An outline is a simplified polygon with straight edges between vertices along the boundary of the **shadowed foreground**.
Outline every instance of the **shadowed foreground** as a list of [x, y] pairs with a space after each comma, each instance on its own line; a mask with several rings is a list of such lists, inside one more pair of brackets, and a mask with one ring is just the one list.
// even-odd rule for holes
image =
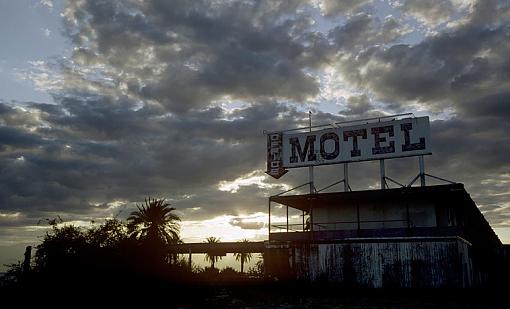
[[356, 289], [330, 284], [311, 284], [299, 282], [271, 282], [263, 279], [238, 281], [212, 280], [205, 281], [198, 279], [194, 282], [172, 282], [144, 277], [132, 278], [124, 282], [72, 282], [62, 283], [48, 282], [41, 285], [19, 288], [5, 288], [0, 290], [2, 299], [16, 300], [24, 299], [24, 295], [32, 295], [31, 299], [25, 299], [24, 303], [37, 303], [44, 299], [63, 303], [79, 300], [84, 303], [99, 304], [109, 302], [117, 304], [156, 304], [172, 308], [508, 308], [508, 301], [504, 290], [470, 289], [361, 289]]

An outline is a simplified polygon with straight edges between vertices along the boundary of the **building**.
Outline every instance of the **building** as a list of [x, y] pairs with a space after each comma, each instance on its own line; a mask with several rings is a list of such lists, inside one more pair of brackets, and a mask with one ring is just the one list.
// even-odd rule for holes
[[[503, 245], [461, 183], [444, 185], [361, 191], [272, 196], [269, 201], [269, 211], [275, 203], [285, 207], [287, 216], [284, 225], [273, 225], [269, 230], [269, 240], [266, 244], [265, 263], [268, 275], [284, 279], [324, 280], [341, 283], [349, 286], [376, 287], [474, 287], [494, 284], [501, 279], [504, 255]], [[300, 213], [303, 219], [296, 223], [289, 222], [289, 210]]]
[[[267, 133], [267, 174], [279, 180], [291, 168], [309, 167], [309, 182], [268, 199], [268, 240], [264, 242], [217, 245], [193, 244], [176, 246], [176, 253], [192, 253], [263, 252], [266, 276], [285, 280], [328, 281], [355, 287], [388, 288], [444, 287], [461, 288], [495, 286], [506, 278], [510, 256], [509, 248], [503, 245], [462, 185], [425, 173], [424, 156], [431, 154], [429, 122], [428, 117], [414, 117], [398, 119], [409, 114], [396, 115], [315, 126], [311, 126], [311, 117], [308, 127]], [[376, 160], [380, 163], [381, 190], [350, 191], [348, 168], [350, 163]], [[405, 186], [385, 175], [385, 159], [419, 156], [419, 174]], [[315, 190], [313, 166], [343, 163], [344, 178], [318, 191]], [[344, 186], [344, 192], [320, 193], [341, 182]], [[426, 177], [450, 183], [446, 185], [426, 186]], [[293, 191], [308, 185], [310, 194], [288, 195]], [[280, 218], [283, 211], [283, 223], [274, 224], [272, 218]], [[389, 189], [388, 181], [401, 187]], [[278, 209], [281, 215], [276, 216], [271, 212]], [[419, 178], [420, 186], [412, 187]]]

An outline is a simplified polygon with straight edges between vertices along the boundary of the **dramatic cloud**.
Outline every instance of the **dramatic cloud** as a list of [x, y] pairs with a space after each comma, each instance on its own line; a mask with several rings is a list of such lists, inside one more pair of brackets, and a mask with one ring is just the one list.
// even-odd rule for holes
[[397, 20], [392, 17], [388, 17], [382, 22], [376, 17], [366, 14], [361, 13], [352, 17], [344, 24], [335, 28], [329, 32], [329, 36], [333, 38], [337, 48], [343, 51], [353, 51], [359, 49], [363, 49], [370, 46], [389, 43], [399, 38], [409, 32], [409, 29], [399, 24]]
[[372, 3], [372, 0], [345, 0], [341, 1], [331, 0], [319, 0], [318, 3], [321, 10], [324, 15], [329, 16], [335, 16], [340, 14], [344, 14], [348, 15], [359, 10], [368, 4]]
[[403, 12], [412, 16], [421, 22], [426, 24], [429, 26], [435, 26], [439, 24], [447, 21], [451, 18], [455, 11], [453, 2], [449, 0], [426, 1], [414, 0], [408, 0], [403, 3], [402, 10]]
[[370, 98], [365, 94], [358, 96], [352, 96], [347, 99], [347, 109], [340, 112], [346, 116], [350, 119], [356, 119], [380, 117], [385, 115], [380, 111], [370, 102]]
[[[431, 174], [463, 183], [491, 223], [500, 227], [510, 227], [508, 180], [510, 144], [509, 132], [510, 66], [510, 7], [507, 1], [400, 1], [284, 1], [133, 1], [69, 1], [62, 13], [65, 33], [73, 46], [70, 56], [32, 61], [30, 70], [20, 71], [22, 76], [53, 95], [55, 104], [0, 100], [0, 237], [4, 246], [40, 235], [43, 222], [37, 226], [39, 220], [60, 215], [65, 221], [83, 223], [113, 216], [125, 217], [146, 196], [167, 198], [183, 218], [183, 229], [198, 241], [198, 229], [206, 224], [217, 224], [217, 231], [235, 231], [260, 238], [268, 226], [263, 217], [267, 209], [267, 196], [306, 182], [307, 169], [295, 169], [277, 181], [265, 174], [265, 130], [277, 130], [308, 125], [308, 110], [313, 110], [313, 122], [319, 124], [405, 112], [431, 116], [433, 155], [426, 158], [426, 169]], [[378, 188], [378, 166], [374, 161], [351, 165], [350, 175], [352, 189]], [[416, 157], [387, 161], [389, 177], [406, 184], [418, 173]], [[316, 187], [321, 188], [343, 177], [341, 166], [316, 167]], [[423, 30], [422, 23], [435, 31]]]
[[271, 98], [302, 100], [318, 94], [317, 81], [305, 71], [314, 65], [309, 44], [316, 39], [309, 28], [313, 21], [308, 13], [300, 12], [300, 1], [223, 2], [195, 1], [191, 4], [187, 1], [107, 2], [74, 2], [65, 12], [67, 30], [75, 45], [74, 60], [81, 65], [105, 65], [103, 73], [109, 76], [124, 89], [124, 93], [135, 95], [141, 100], [158, 102], [171, 112], [182, 113], [194, 108], [203, 108], [215, 100], [225, 98], [247, 100], [263, 100]]

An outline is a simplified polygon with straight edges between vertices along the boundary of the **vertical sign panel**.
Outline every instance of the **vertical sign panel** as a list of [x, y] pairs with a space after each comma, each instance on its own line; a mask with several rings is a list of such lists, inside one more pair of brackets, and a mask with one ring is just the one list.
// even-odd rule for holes
[[282, 139], [283, 133], [273, 133], [267, 135], [267, 169], [266, 173], [273, 177], [277, 179], [288, 172], [283, 168], [283, 160], [282, 155], [283, 151], [282, 146]]

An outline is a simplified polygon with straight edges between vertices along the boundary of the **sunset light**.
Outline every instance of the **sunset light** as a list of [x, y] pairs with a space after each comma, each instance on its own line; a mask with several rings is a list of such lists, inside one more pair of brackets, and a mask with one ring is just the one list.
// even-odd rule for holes
[[[0, 294], [19, 295], [18, 306], [27, 298], [48, 300], [76, 292], [75, 300], [96, 299], [118, 287], [120, 298], [148, 295], [165, 306], [183, 308], [288, 308], [371, 307], [422, 308], [430, 298], [430, 307], [501, 307], [510, 275], [510, 0], [0, 0]], [[481, 289], [494, 295], [481, 297]]]

